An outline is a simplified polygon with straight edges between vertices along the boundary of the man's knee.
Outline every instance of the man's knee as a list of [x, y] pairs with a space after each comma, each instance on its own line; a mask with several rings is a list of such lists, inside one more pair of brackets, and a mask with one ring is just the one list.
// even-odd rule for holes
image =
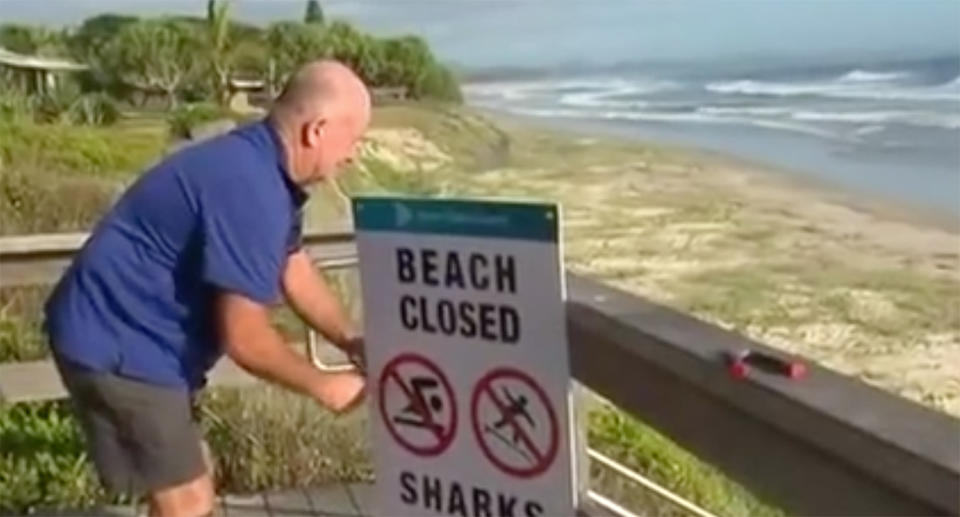
[[151, 510], [150, 517], [198, 517], [211, 515], [215, 506], [215, 496], [212, 479], [208, 472], [196, 479], [180, 485], [155, 491], [149, 495]]

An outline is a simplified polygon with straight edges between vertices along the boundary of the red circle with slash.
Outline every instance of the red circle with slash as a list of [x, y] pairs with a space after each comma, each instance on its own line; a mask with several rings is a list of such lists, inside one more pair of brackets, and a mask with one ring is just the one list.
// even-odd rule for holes
[[[559, 427], [556, 414], [546, 393], [532, 377], [522, 371], [507, 367], [502, 367], [490, 371], [478, 381], [473, 391], [471, 403], [471, 414], [473, 431], [483, 453], [497, 468], [506, 473], [519, 478], [533, 478], [545, 472], [553, 463], [559, 448]], [[511, 412], [510, 407], [500, 397], [495, 390], [495, 383], [500, 382], [502, 387], [503, 381], [518, 383], [524, 388], [533, 393], [540, 408], [539, 414], [546, 414], [548, 428], [546, 433], [540, 433], [540, 444], [517, 420], [517, 414]], [[531, 456], [529, 465], [519, 466], [505, 460], [489, 442], [491, 431], [491, 427], [481, 422], [479, 411], [482, 401], [488, 401], [500, 414], [502, 418], [500, 423], [509, 424], [515, 441], [524, 446], [527, 453]], [[530, 402], [524, 399], [525, 404]]]
[[[455, 395], [450, 383], [438, 366], [424, 356], [412, 353], [403, 353], [390, 360], [384, 367], [379, 378], [378, 401], [380, 414], [389, 433], [398, 444], [413, 454], [426, 457], [439, 455], [449, 447], [453, 440], [457, 425], [457, 412]], [[408, 403], [397, 413], [392, 412], [395, 408], [389, 408], [389, 400], [387, 386], [396, 386]], [[441, 413], [447, 417], [438, 421], [434, 419]], [[450, 408], [446, 412], [442, 411], [444, 403]], [[433, 393], [424, 393], [427, 388]]]

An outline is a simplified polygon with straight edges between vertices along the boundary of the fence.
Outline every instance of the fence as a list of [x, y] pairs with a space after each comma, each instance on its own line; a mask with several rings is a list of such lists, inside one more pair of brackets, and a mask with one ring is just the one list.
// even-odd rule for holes
[[[645, 422], [760, 495], [792, 513], [804, 515], [960, 515], [960, 421], [812, 364], [801, 382], [763, 373], [736, 381], [728, 375], [723, 358], [731, 351], [750, 349], [780, 354], [764, 345], [589, 279], [571, 275], [568, 280], [567, 318], [573, 376], [578, 382]], [[0, 237], [0, 287], [49, 283], [55, 280], [86, 238], [83, 234]], [[49, 363], [0, 364], [0, 399], [15, 401], [63, 397], [63, 393]], [[322, 268], [348, 267], [356, 261], [353, 237], [348, 227], [305, 236], [305, 247]], [[212, 375], [212, 384], [233, 385], [255, 381], [226, 360]], [[599, 494], [585, 490], [592, 512], [623, 512], [616, 504]], [[592, 459], [610, 467], [610, 460], [592, 452]]]

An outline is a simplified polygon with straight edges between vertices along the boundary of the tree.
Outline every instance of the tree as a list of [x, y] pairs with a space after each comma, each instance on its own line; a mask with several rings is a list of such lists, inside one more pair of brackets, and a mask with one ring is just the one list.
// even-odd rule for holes
[[207, 35], [207, 50], [210, 69], [212, 73], [212, 80], [217, 102], [222, 105], [228, 102], [230, 82], [234, 66], [234, 43], [231, 37], [230, 3], [226, 1], [220, 1], [210, 0], [208, 4]]
[[269, 57], [268, 68], [268, 84], [271, 95], [275, 95], [293, 72], [302, 64], [317, 58], [324, 57], [327, 46], [324, 38], [323, 31], [312, 25], [294, 22], [280, 22], [270, 26], [264, 36]]
[[346, 22], [337, 21], [330, 24], [324, 34], [324, 57], [332, 57], [344, 63], [355, 71], [367, 84], [372, 84], [377, 78], [383, 65], [383, 48], [372, 36], [362, 33]]
[[131, 89], [105, 67], [103, 61], [105, 48], [116, 36], [124, 26], [137, 22], [138, 18], [119, 14], [106, 13], [85, 19], [69, 38], [71, 55], [79, 61], [90, 65], [90, 70], [81, 74], [77, 75], [84, 91], [105, 91], [118, 98], [128, 97]]
[[86, 19], [74, 33], [71, 38], [71, 51], [75, 58], [87, 62], [95, 62], [105, 47], [119, 32], [125, 26], [136, 22], [139, 18], [123, 15], [107, 13]]
[[147, 92], [159, 91], [166, 94], [171, 108], [177, 105], [177, 94], [184, 84], [195, 76], [203, 62], [196, 58], [197, 39], [187, 28], [171, 20], [155, 19], [142, 21], [123, 27], [114, 39], [110, 42], [105, 50], [105, 65], [118, 77], [125, 82]]
[[308, 0], [305, 15], [304, 22], [310, 24], [324, 24], [324, 15], [319, 0]]
[[30, 55], [57, 56], [67, 55], [67, 47], [64, 32], [52, 31], [42, 27], [12, 24], [0, 25], [0, 46], [14, 52]]
[[379, 74], [377, 83], [390, 86], [405, 86], [409, 89], [421, 81], [421, 77], [434, 62], [433, 56], [424, 40], [415, 36], [406, 36], [382, 40], [384, 65]]

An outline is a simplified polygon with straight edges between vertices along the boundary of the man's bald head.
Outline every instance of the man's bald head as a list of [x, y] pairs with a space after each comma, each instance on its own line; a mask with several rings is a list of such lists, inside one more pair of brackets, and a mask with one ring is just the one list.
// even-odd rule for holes
[[370, 117], [370, 98], [368, 90], [361, 80], [350, 68], [336, 61], [323, 60], [309, 63], [300, 68], [290, 79], [271, 109], [270, 119], [283, 138], [287, 150], [288, 166], [298, 182], [307, 183], [331, 176], [342, 164], [352, 156], [354, 146], [368, 125]]
[[331, 116], [333, 111], [341, 110], [351, 112], [358, 116], [368, 116], [370, 107], [370, 98], [366, 87], [362, 81], [350, 68], [336, 61], [321, 60], [305, 64], [289, 79], [284, 89], [275, 102], [271, 112], [272, 116], [282, 122], [295, 121], [302, 118], [311, 118], [326, 115]]

